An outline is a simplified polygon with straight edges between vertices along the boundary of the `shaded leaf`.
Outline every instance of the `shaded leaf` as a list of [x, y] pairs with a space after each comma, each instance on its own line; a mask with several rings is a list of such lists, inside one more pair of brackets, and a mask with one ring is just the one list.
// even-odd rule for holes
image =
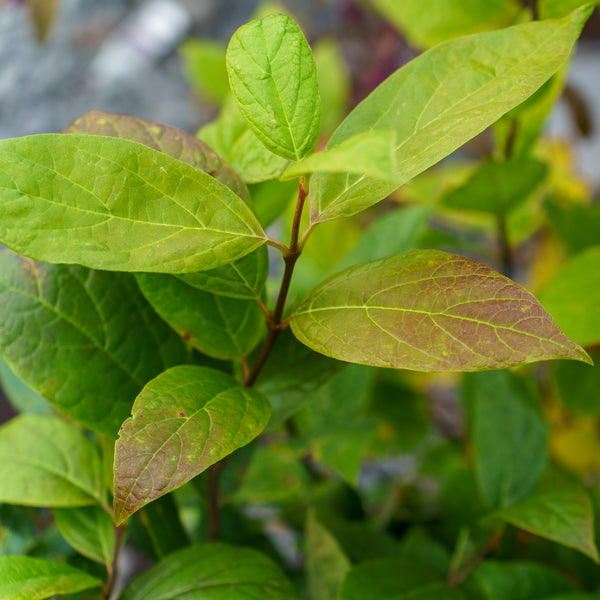
[[499, 517], [517, 527], [558, 543], [578, 550], [597, 562], [599, 558], [594, 538], [594, 510], [590, 499], [585, 489], [577, 481], [564, 480], [560, 481], [552, 480], [536, 492], [514, 505], [495, 513]]
[[294, 180], [283, 182], [276, 180], [270, 180], [255, 184], [250, 186], [253, 203], [255, 212], [264, 229], [270, 225], [283, 214], [291, 203], [297, 196], [299, 187], [298, 182]]
[[178, 49], [185, 75], [193, 88], [216, 104], [220, 105], [229, 93], [229, 84], [225, 61], [226, 46], [220, 40], [189, 38]]
[[538, 0], [538, 10], [541, 18], [546, 19], [558, 18], [563, 17], [581, 6], [592, 4], [598, 4], [598, 2], [590, 2], [590, 0]]
[[238, 29], [229, 42], [226, 57], [231, 89], [241, 112], [256, 135], [267, 148], [278, 155], [291, 160], [299, 160], [311, 151], [316, 144], [321, 122], [321, 109], [315, 65], [311, 50], [298, 26], [288, 17], [281, 15], [271, 15], [262, 19], [254, 20]]
[[37, 263], [4, 250], [0, 255], [0, 352], [13, 371], [32, 388], [48, 399], [57, 409], [93, 430], [114, 436], [123, 420], [129, 415], [132, 402], [147, 381], [168, 367], [188, 360], [184, 343], [157, 316], [144, 299], [131, 275], [88, 270], [81, 267]]
[[461, 592], [456, 589], [448, 588], [444, 580], [436, 571], [409, 560], [397, 558], [382, 558], [364, 562], [350, 570], [344, 582], [340, 596], [340, 600], [400, 600], [417, 598], [421, 600], [460, 600], [464, 598]]
[[335, 539], [316, 519], [314, 511], [310, 511], [307, 518], [306, 531], [306, 545], [307, 575], [310, 600], [337, 600], [344, 579], [351, 566], [349, 561]]
[[270, 416], [269, 402], [257, 391], [244, 388], [228, 374], [205, 367], [179, 366], [166, 371], [148, 383], [136, 399], [132, 411], [132, 417], [126, 420], [121, 428], [115, 448], [114, 502], [116, 523], [120, 523], [144, 505], [178, 487], [240, 447], [246, 445], [263, 430]]
[[469, 180], [463, 185], [451, 192], [443, 198], [443, 204], [448, 207], [492, 213], [496, 215], [504, 215], [514, 206], [524, 201], [544, 179], [547, 169], [545, 164], [531, 157], [524, 157], [517, 160], [502, 162], [485, 161]]
[[229, 167], [216, 152], [195, 136], [181, 129], [153, 121], [126, 115], [109, 113], [100, 111], [90, 111], [77, 119], [66, 128], [62, 133], [100, 135], [125, 139], [141, 143], [153, 149], [169, 155], [209, 174], [228, 187], [239, 196], [245, 200], [249, 199], [248, 191], [238, 174]]
[[30, 506], [73, 507], [105, 503], [101, 464], [98, 452], [78, 429], [58, 417], [35, 415], [19, 415], [0, 427], [0, 502]]
[[476, 371], [556, 358], [570, 358], [585, 361], [591, 360], [582, 349], [565, 337], [534, 297], [521, 287], [487, 267], [464, 257], [433, 250], [417, 250], [352, 267], [331, 277], [312, 291], [291, 315], [290, 324], [294, 335], [313, 350], [338, 359], [362, 364], [427, 371]]
[[190, 544], [188, 536], [181, 522], [179, 508], [176, 503], [173, 494], [167, 494], [145, 506], [143, 510], [138, 513], [140, 519], [151, 539], [153, 548], [157, 556], [161, 557]]
[[509, 507], [529, 495], [535, 489], [548, 463], [548, 425], [536, 404], [535, 389], [507, 371], [468, 374], [463, 381], [463, 392], [469, 416], [469, 427], [475, 452], [474, 471], [480, 494], [486, 504], [493, 508]]
[[189, 285], [177, 277], [171, 275], [136, 273], [137, 282], [143, 294], [160, 316], [176, 331], [193, 346], [208, 356], [225, 360], [245, 356], [253, 349], [263, 335], [265, 327], [265, 317], [255, 300], [230, 298], [201, 291]]
[[89, 588], [99, 586], [102, 582], [82, 571], [68, 565], [37, 558], [22, 556], [11, 556], [9, 557], [0, 557], [0, 597], [9, 600], [41, 600], [52, 597], [56, 594], [71, 594]]
[[396, 145], [395, 132], [386, 130], [374, 130], [357, 134], [345, 140], [335, 147], [309, 156], [297, 162], [290, 164], [281, 175], [281, 180], [286, 180], [311, 173], [350, 173], [367, 176], [384, 181], [397, 181], [394, 152]]
[[487, 0], [483, 2], [476, 0], [461, 0], [457, 2], [448, 2], [444, 0], [405, 0], [398, 2], [391, 0], [374, 0], [373, 3], [383, 16], [398, 28], [412, 44], [420, 48], [427, 48], [459, 36], [495, 30], [511, 25], [523, 7], [516, 0]]
[[567, 59], [590, 10], [586, 7], [559, 21], [533, 22], [498, 31], [456, 39], [427, 51], [394, 73], [354, 109], [335, 132], [327, 147], [332, 149], [357, 133], [377, 129], [394, 130], [397, 136], [396, 158], [399, 181], [394, 184], [385, 184], [363, 176], [318, 174], [311, 179], [310, 212], [312, 221], [321, 222], [357, 213], [384, 198], [402, 183], [408, 181], [455, 150], [535, 92]]
[[559, 201], [548, 200], [547, 206], [551, 225], [568, 249], [569, 254], [575, 254], [589, 247], [600, 244], [600, 202], [589, 205], [572, 204], [565, 206]]
[[279, 177], [288, 161], [270, 152], [253, 133], [239, 110], [232, 96], [227, 97], [217, 119], [201, 128], [196, 135], [204, 141], [224, 158], [231, 167], [246, 183], [257, 183]]
[[552, 315], [566, 334], [580, 344], [585, 346], [600, 343], [600, 246], [593, 246], [572, 258], [546, 287], [540, 295], [540, 299], [544, 306]]
[[94, 268], [110, 270], [179, 273], [210, 269], [237, 260], [263, 244], [267, 240], [257, 220], [241, 198], [213, 177], [183, 162], [136, 142], [102, 136], [46, 134], [0, 141], [0, 241], [18, 252], [46, 262], [75, 263]]
[[109, 567], [113, 560], [115, 548], [115, 532], [113, 528], [112, 519], [105, 509], [98, 506], [62, 509], [54, 509], [55, 520], [62, 535], [75, 550], [85, 556]]
[[598, 400], [598, 390], [600, 390], [600, 362], [598, 355], [591, 355], [596, 362], [593, 366], [572, 362], [560, 361], [553, 365], [553, 375], [556, 383], [559, 399], [564, 405], [581, 414], [600, 415], [600, 404]]
[[3, 392], [14, 409], [21, 413], [50, 414], [54, 411], [46, 399], [34, 391], [17, 377], [8, 366], [5, 361], [0, 358], [0, 386]]
[[222, 543], [215, 542], [208, 544], [192, 546], [173, 553], [133, 581], [122, 594], [120, 600], [160, 600], [185, 596], [198, 600], [245, 600], [249, 598], [259, 598], [263, 600], [298, 600], [299, 596], [278, 567], [268, 558], [255, 550], [229, 546]]
[[176, 276], [190, 286], [202, 291], [232, 298], [253, 299], [260, 297], [265, 285], [269, 269], [268, 253], [266, 247], [262, 246], [257, 250], [237, 261], [211, 270], [180, 275]]

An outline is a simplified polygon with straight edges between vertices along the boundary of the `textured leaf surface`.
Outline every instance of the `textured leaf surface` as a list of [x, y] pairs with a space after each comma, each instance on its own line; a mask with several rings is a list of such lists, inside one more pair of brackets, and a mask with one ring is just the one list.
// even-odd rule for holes
[[525, 382], [507, 371], [498, 371], [472, 374], [465, 377], [463, 386], [464, 396], [468, 410], [470, 432], [475, 451], [474, 468], [475, 476], [481, 497], [490, 508], [501, 508], [511, 506], [532, 492], [540, 480], [548, 462], [548, 428], [545, 420], [535, 402], [535, 395]]
[[267, 249], [263, 246], [254, 252], [237, 261], [212, 270], [180, 275], [176, 276], [190, 286], [206, 292], [233, 298], [248, 299], [254, 299], [260, 296], [264, 288], [268, 274], [269, 263]]
[[53, 510], [56, 523], [61, 533], [66, 540], [76, 551], [93, 560], [108, 566], [112, 564], [115, 544], [115, 534], [111, 517], [106, 510], [98, 506], [76, 508], [58, 509]]
[[248, 191], [240, 177], [230, 168], [216, 152], [195, 136], [183, 130], [157, 122], [126, 115], [116, 114], [99, 111], [90, 111], [76, 120], [65, 129], [62, 133], [89, 134], [107, 136], [130, 140], [141, 143], [151, 148], [169, 155], [211, 175], [228, 187], [245, 200], [249, 199]]
[[172, 554], [132, 582], [122, 595], [120, 600], [165, 600], [173, 598], [187, 598], [195, 600], [246, 600], [253, 598], [264, 600], [299, 600], [299, 596], [278, 567], [268, 558], [255, 550], [231, 546], [218, 542], [185, 548]]
[[0, 597], [7, 600], [41, 600], [52, 597], [56, 594], [69, 594], [100, 585], [101, 581], [71, 566], [37, 558], [22, 556], [10, 556], [8, 557], [0, 557]]
[[265, 242], [265, 235], [253, 214], [240, 197], [210, 175], [183, 162], [134, 141], [94, 135], [72, 135], [46, 134], [0, 141], [0, 241], [20, 253], [45, 262], [75, 263], [94, 268], [110, 270], [179, 273], [215, 268], [244, 256]]
[[0, 502], [32, 506], [73, 507], [106, 502], [103, 496], [102, 469], [98, 452], [79, 430], [58, 417], [35, 415], [21, 415], [0, 427]]
[[232, 96], [228, 96], [217, 119], [201, 128], [197, 135], [224, 158], [231, 167], [247, 183], [257, 183], [279, 177], [288, 161], [281, 157], [269, 151], [254, 134], [240, 112]]
[[444, 0], [404, 0], [400, 2], [393, 0], [374, 0], [375, 7], [405, 35], [411, 43], [421, 48], [427, 48], [455, 37], [503, 28], [511, 24], [522, 9], [521, 5], [516, 0], [487, 0], [483, 2], [476, 0], [462, 0], [451, 2]]
[[551, 313], [565, 333], [580, 344], [585, 346], [600, 343], [600, 246], [594, 246], [572, 258], [543, 291], [540, 298], [546, 309]]
[[115, 470], [114, 493], [115, 519], [119, 523], [146, 504], [183, 484], [238, 448], [247, 444], [263, 430], [270, 417], [270, 406], [265, 397], [255, 390], [245, 389], [229, 375], [206, 367], [182, 366], [166, 371], [147, 384], [134, 403], [131, 417], [122, 425], [115, 449]]
[[463, 257], [434, 250], [418, 250], [355, 266], [331, 277], [312, 291], [301, 303], [291, 316], [290, 324], [294, 335], [313, 350], [338, 359], [361, 364], [426, 371], [476, 371], [556, 358], [568, 358], [589, 361], [587, 354], [567, 338], [529, 292], [486, 266]]
[[362, 176], [318, 174], [311, 181], [310, 208], [311, 219], [318, 222], [355, 214], [384, 198], [402, 183], [408, 181], [458, 148], [536, 91], [566, 60], [589, 13], [589, 9], [581, 9], [563, 20], [529, 23], [498, 31], [457, 39], [427, 51], [394, 73], [350, 113], [331, 138], [327, 148], [333, 148], [360, 132], [376, 129], [395, 130], [397, 137], [396, 159], [399, 178], [398, 184], [385, 184]]
[[171, 365], [187, 362], [186, 348], [180, 338], [158, 318], [141, 294], [132, 275], [89, 270], [81, 267], [41, 264], [4, 250], [0, 255], [0, 351], [12, 370], [32, 388], [48, 399], [57, 409], [96, 431], [115, 436], [121, 423], [129, 414], [133, 400], [147, 381]]
[[557, 482], [553, 481], [515, 505], [496, 513], [500, 517], [515, 526], [537, 535], [576, 549], [598, 562], [598, 552], [594, 539], [594, 512], [592, 504], [586, 490], [576, 481], [565, 481]]
[[435, 571], [412, 561], [398, 558], [383, 558], [364, 562], [350, 570], [344, 582], [340, 596], [340, 600], [404, 600], [414, 599], [423, 600], [462, 600], [464, 595], [456, 589], [448, 588], [442, 577]]
[[351, 137], [332, 148], [309, 156], [296, 163], [292, 163], [282, 174], [281, 179], [285, 180], [311, 173], [351, 173], [362, 175], [385, 181], [397, 181], [394, 152], [395, 148], [395, 132], [384, 130], [375, 130], [361, 133]]
[[316, 143], [321, 123], [321, 109], [315, 65], [311, 50], [298, 26], [289, 18], [283, 15], [273, 15], [250, 22], [238, 29], [229, 43], [226, 58], [231, 88], [240, 110], [254, 132], [267, 148], [276, 154], [291, 160], [299, 160], [311, 151]]
[[314, 600], [338, 600], [340, 589], [345, 577], [351, 566], [349, 561], [335, 539], [316, 519], [313, 510], [308, 515], [306, 530], [306, 547], [307, 573], [309, 592], [309, 599]]
[[221, 359], [230, 359], [247, 355], [257, 344], [265, 330], [264, 316], [256, 301], [248, 299], [235, 299], [204, 292], [189, 285], [175, 276], [159, 274], [137, 274], [136, 278], [143, 294], [161, 317], [176, 331], [192, 345], [206, 355]]

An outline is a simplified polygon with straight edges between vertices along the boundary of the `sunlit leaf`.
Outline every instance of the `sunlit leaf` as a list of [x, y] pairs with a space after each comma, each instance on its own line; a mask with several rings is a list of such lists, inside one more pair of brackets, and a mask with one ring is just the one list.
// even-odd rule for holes
[[600, 343], [600, 246], [594, 246], [573, 257], [547, 286], [540, 295], [540, 299], [544, 306], [552, 315], [566, 334], [580, 344], [585, 346]]
[[111, 517], [106, 510], [98, 506], [76, 508], [60, 509], [55, 508], [53, 512], [58, 527], [62, 535], [73, 548], [83, 555], [93, 560], [108, 566], [112, 564], [115, 548], [115, 533]]
[[291, 315], [290, 323], [294, 335], [313, 350], [338, 359], [361, 364], [426, 371], [476, 371], [556, 358], [567, 358], [589, 361], [587, 354], [564, 335], [534, 297], [524, 289], [486, 266], [467, 258], [434, 250], [417, 250], [352, 267], [331, 277], [312, 291]]
[[75, 263], [94, 268], [109, 270], [179, 273], [210, 269], [239, 259], [264, 243], [266, 238], [257, 220], [241, 198], [213, 177], [183, 162], [136, 142], [95, 135], [76, 135], [46, 134], [0, 141], [0, 241], [20, 253], [45, 262]]
[[10, 556], [8, 557], [0, 557], [0, 597], [9, 600], [41, 600], [52, 597], [56, 594], [69, 594], [101, 585], [101, 581], [72, 566], [38, 558], [23, 556]]
[[73, 507], [104, 503], [104, 487], [102, 483], [102, 469], [98, 452], [81, 431], [58, 417], [35, 415], [21, 415], [4, 424], [0, 429], [0, 502], [32, 506]]
[[281, 15], [271, 15], [262, 19], [254, 20], [238, 29], [229, 42], [226, 58], [231, 89], [243, 115], [256, 135], [270, 151], [289, 160], [299, 160], [312, 150], [316, 143], [321, 123], [321, 109], [315, 64], [310, 48], [298, 26], [288, 17]]
[[115, 470], [114, 493], [115, 519], [119, 524], [144, 505], [178, 487], [240, 447], [246, 445], [263, 430], [270, 416], [270, 404], [258, 391], [244, 388], [229, 375], [206, 367], [180, 366], [166, 371], [148, 383], [137, 398], [133, 406], [131, 418], [127, 419], [121, 428], [115, 449]]
[[121, 138], [141, 143], [151, 148], [169, 155], [211, 175], [227, 186], [243, 199], [248, 199], [248, 191], [237, 173], [231, 169], [216, 152], [195, 136], [183, 130], [158, 122], [139, 118], [128, 115], [116, 114], [99, 111], [90, 111], [77, 119], [66, 128], [62, 133], [81, 134], [91, 134]]
[[0, 353], [14, 372], [33, 389], [49, 400], [54, 407], [95, 431], [115, 436], [121, 423], [129, 414], [133, 400], [147, 381], [168, 367], [188, 361], [186, 349], [181, 339], [160, 320], [142, 296], [132, 275], [89, 270], [81, 267], [37, 263], [6, 250], [0, 253]]
[[590, 10], [584, 7], [563, 20], [527, 23], [502, 30], [460, 38], [438, 46], [424, 53], [394, 73], [352, 111], [332, 136], [327, 148], [332, 149], [358, 133], [376, 129], [394, 130], [397, 136], [396, 162], [399, 181], [394, 184], [383, 183], [364, 176], [319, 174], [312, 177], [309, 196], [312, 221], [320, 222], [354, 214], [374, 204], [384, 198], [402, 183], [408, 181], [455, 150], [535, 92], [567, 59]]
[[246, 600], [250, 598], [265, 600], [299, 600], [299, 596], [279, 568], [268, 557], [253, 549], [235, 547], [215, 542], [215, 543], [193, 546], [177, 551], [134, 580], [121, 595], [119, 600], [161, 600], [186, 597], [195, 600]]

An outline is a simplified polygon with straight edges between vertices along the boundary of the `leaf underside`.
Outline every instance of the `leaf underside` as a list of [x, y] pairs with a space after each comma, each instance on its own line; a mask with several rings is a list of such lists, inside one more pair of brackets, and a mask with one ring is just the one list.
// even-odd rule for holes
[[566, 337], [534, 297], [523, 288], [486, 266], [464, 257], [435, 250], [415, 250], [380, 260], [355, 266], [333, 276], [309, 293], [291, 316], [290, 323], [294, 335], [313, 350], [340, 360], [367, 365], [427, 371], [474, 371], [502, 368], [535, 361], [562, 358], [590, 361], [585, 351]]

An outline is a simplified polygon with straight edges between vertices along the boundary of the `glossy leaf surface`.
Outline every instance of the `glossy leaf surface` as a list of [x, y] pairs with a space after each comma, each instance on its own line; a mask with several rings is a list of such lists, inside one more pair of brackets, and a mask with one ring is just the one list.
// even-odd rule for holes
[[223, 359], [239, 358], [248, 354], [257, 344], [264, 332], [264, 316], [256, 301], [248, 299], [235, 299], [204, 292], [189, 285], [175, 276], [159, 274], [136, 274], [136, 278], [143, 294], [160, 316], [180, 335], [192, 345], [203, 353], [214, 358]]
[[384, 181], [397, 181], [394, 152], [395, 146], [395, 132], [384, 130], [375, 130], [360, 133], [345, 140], [335, 147], [309, 156], [296, 163], [290, 164], [282, 174], [281, 179], [285, 180], [312, 173], [350, 173], [367, 176]]
[[566, 60], [590, 11], [585, 8], [562, 20], [528, 23], [503, 30], [456, 39], [427, 51], [394, 73], [352, 111], [332, 136], [327, 148], [334, 148], [357, 133], [377, 129], [394, 130], [397, 136], [396, 161], [399, 180], [397, 184], [386, 184], [362, 176], [318, 174], [311, 181], [310, 208], [311, 220], [320, 222], [354, 214], [374, 204], [384, 198], [402, 183], [408, 181], [455, 150], [535, 92]]
[[294, 335], [313, 350], [338, 359], [361, 364], [426, 371], [476, 371], [556, 358], [568, 358], [589, 361], [587, 354], [564, 335], [532, 295], [521, 287], [487, 267], [464, 257], [432, 250], [410, 252], [355, 266], [333, 276], [312, 291], [291, 315], [290, 324]]
[[407, 600], [415, 598], [422, 600], [463, 600], [464, 596], [456, 589], [449, 588], [441, 576], [433, 570], [412, 561], [398, 558], [383, 558], [370, 561], [366, 561], [352, 568], [345, 579], [339, 600], [380, 600], [384, 598], [391, 600]]
[[159, 319], [138, 290], [135, 280], [132, 275], [89, 270], [82, 267], [44, 264], [20, 257], [9, 251], [2, 251], [0, 256], [0, 351], [12, 370], [32, 388], [42, 394], [60, 411], [96, 431], [115, 436], [121, 423], [129, 414], [133, 400], [147, 381], [171, 365], [187, 362], [187, 353], [182, 340]]
[[341, 586], [347, 573], [350, 569], [350, 563], [332, 534], [320, 524], [312, 511], [308, 514], [306, 529], [306, 545], [307, 573], [309, 592], [309, 599], [314, 600], [337, 600]]
[[105, 502], [99, 453], [78, 429], [58, 417], [35, 415], [22, 415], [9, 421], [0, 428], [0, 475], [2, 483], [0, 487], [0, 502], [30, 506], [59, 507], [76, 507]]
[[147, 384], [134, 403], [131, 418], [127, 419], [121, 428], [115, 449], [115, 470], [114, 493], [115, 519], [119, 524], [144, 505], [178, 487], [240, 447], [246, 445], [263, 430], [270, 416], [270, 406], [265, 397], [255, 390], [245, 389], [229, 375], [206, 367], [182, 366], [166, 371]]
[[240, 258], [265, 243], [265, 236], [257, 220], [241, 198], [213, 177], [183, 162], [136, 142], [102, 136], [46, 134], [0, 141], [0, 241], [20, 253], [45, 262], [76, 263], [93, 268], [109, 270], [181, 273], [215, 268]]
[[127, 115], [109, 113], [100, 111], [90, 111], [79, 118], [67, 127], [62, 133], [102, 135], [135, 141], [187, 163], [196, 168], [201, 170], [214, 177], [244, 199], [249, 199], [248, 191], [240, 178], [223, 160], [216, 152], [195, 136], [181, 129], [153, 121]]
[[268, 274], [269, 263], [267, 249], [263, 246], [254, 252], [237, 261], [212, 270], [180, 275], [176, 276], [190, 286], [203, 291], [232, 298], [249, 299], [254, 299], [260, 296], [264, 288]]
[[594, 510], [590, 499], [585, 489], [579, 482], [565, 480], [547, 485], [518, 503], [497, 513], [499, 517], [519, 528], [569, 547], [577, 549], [598, 563], [598, 552], [594, 539]]
[[52, 597], [56, 594], [70, 594], [100, 585], [101, 581], [80, 570], [65, 564], [58, 563], [47, 560], [25, 556], [10, 556], [8, 557], [0, 557], [0, 597], [7, 600], [41, 600]]
[[315, 147], [321, 124], [321, 106], [318, 92], [317, 73], [311, 50], [298, 26], [289, 18], [283, 15], [271, 15], [262, 19], [252, 21], [238, 29], [229, 43], [226, 58], [231, 88], [240, 110], [256, 135], [269, 150], [278, 155], [291, 160], [300, 160]]
[[572, 258], [548, 285], [541, 294], [540, 298], [547, 310], [551, 313], [565, 333], [582, 345], [591, 345], [600, 343], [600, 246], [594, 246]]
[[253, 598], [264, 600], [298, 600], [299, 596], [278, 567], [268, 558], [255, 550], [229, 546], [222, 543], [213, 543], [188, 547], [172, 554], [133, 581], [121, 596], [120, 600], [164, 600], [172, 598], [188, 598], [195, 600], [245, 600]]
[[463, 393], [469, 416], [469, 426], [475, 453], [474, 462], [475, 477], [482, 499], [490, 508], [504, 508], [512, 505], [529, 495], [539, 482], [547, 465], [548, 427], [544, 418], [535, 402], [537, 398], [528, 383], [506, 371], [499, 371], [466, 375], [463, 385]]

